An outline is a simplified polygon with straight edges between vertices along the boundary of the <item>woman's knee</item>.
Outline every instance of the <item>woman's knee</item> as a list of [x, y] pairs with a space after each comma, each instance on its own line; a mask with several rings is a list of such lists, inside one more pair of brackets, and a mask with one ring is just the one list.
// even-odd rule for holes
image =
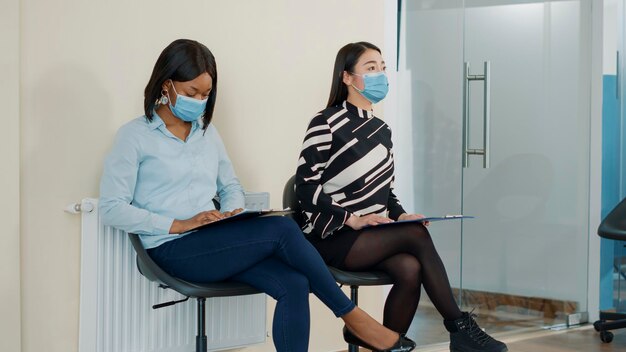
[[308, 278], [304, 274], [294, 271], [281, 277], [281, 283], [284, 287], [284, 294], [290, 297], [295, 298], [303, 298], [308, 300], [308, 296], [310, 291], [310, 286]]
[[298, 225], [292, 219], [285, 217], [281, 217], [277, 216], [273, 218], [271, 224], [272, 230], [284, 241], [305, 241], [304, 235]]
[[388, 270], [390, 275], [394, 279], [394, 283], [415, 289], [419, 289], [421, 282], [422, 265], [416, 257], [406, 254], [401, 254], [396, 257], [390, 269]]
[[275, 239], [281, 242], [286, 239], [300, 238], [304, 239], [301, 229], [297, 225], [292, 219], [280, 216], [270, 216], [256, 219], [255, 227], [256, 225], [256, 232], [262, 232], [267, 237]]
[[404, 236], [404, 238], [412, 243], [431, 243], [433, 242], [430, 234], [427, 228], [422, 224], [415, 224], [407, 224], [399, 229], [397, 235]]
[[412, 226], [410, 232], [411, 234], [415, 236], [427, 238], [430, 240], [431, 238], [430, 234], [426, 226], [420, 223], [419, 223], [415, 225], [417, 226]]
[[281, 216], [270, 216], [268, 217], [261, 218], [265, 223], [265, 225], [274, 230], [280, 233], [293, 233], [302, 234], [301, 230], [295, 222], [295, 221], [287, 217]]

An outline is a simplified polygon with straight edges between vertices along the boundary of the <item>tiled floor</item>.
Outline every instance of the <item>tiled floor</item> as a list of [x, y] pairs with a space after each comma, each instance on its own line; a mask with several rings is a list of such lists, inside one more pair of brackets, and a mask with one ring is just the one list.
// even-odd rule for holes
[[[504, 306], [491, 311], [477, 309], [473, 312], [478, 314], [477, 322], [492, 336], [507, 343], [510, 352], [554, 352], [577, 351], [585, 352], [612, 351], [619, 351], [626, 352], [626, 329], [613, 331], [615, 339], [610, 343], [604, 343], [600, 340], [599, 335], [590, 324], [577, 328], [558, 330], [559, 323], [561, 327], [564, 322], [563, 314], [553, 319], [545, 318], [543, 312], [536, 312], [529, 310], [521, 311], [515, 307]], [[442, 318], [429, 301], [427, 295], [423, 293], [419, 308], [407, 335], [418, 343], [416, 351], [425, 352], [431, 352], [448, 351], [449, 337], [447, 332], [443, 326]], [[626, 312], [626, 280], [619, 276], [615, 275], [615, 297], [616, 305]], [[548, 326], [557, 327], [553, 330], [541, 328]]]
[[[510, 352], [601, 352], [626, 351], [626, 330], [618, 330], [614, 331], [615, 336], [613, 342], [609, 343], [604, 343], [600, 341], [598, 334], [590, 324], [586, 326], [558, 331], [545, 330], [517, 335], [512, 335], [502, 339], [506, 342]], [[449, 351], [447, 342], [431, 346], [418, 348], [414, 351], [425, 352], [438, 352]]]
[[[509, 349], [509, 352], [611, 352], [626, 351], [626, 330], [614, 330], [614, 340], [610, 343], [604, 343], [600, 341], [598, 334], [590, 324], [582, 327], [557, 331], [545, 330], [513, 335], [503, 338]], [[424, 347], [418, 347], [413, 351], [420, 352], [440, 352], [449, 351], [448, 343], [446, 342]], [[359, 351], [366, 351], [364, 348]]]
[[[590, 324], [577, 328], [557, 330], [542, 329], [541, 326], [555, 325], [562, 322], [562, 320], [549, 320], [538, 316], [528, 315], [514, 315], [510, 313], [498, 312], [481, 312], [477, 309], [478, 316], [477, 321], [488, 333], [500, 340], [506, 342], [511, 352], [560, 352], [571, 351], [592, 352], [619, 351], [626, 352], [626, 329], [613, 331], [615, 339], [610, 343], [604, 343], [600, 340], [599, 335]], [[417, 352], [435, 352], [448, 351], [449, 337], [443, 326], [441, 318], [429, 301], [421, 303], [412, 325], [407, 335], [418, 343]]]
[[[503, 338], [508, 336], [540, 331], [541, 327], [554, 325], [564, 321], [563, 318], [559, 321], [531, 314], [523, 315], [500, 311], [492, 311], [486, 312], [476, 308], [473, 312], [479, 316], [476, 319], [481, 327], [490, 334], [498, 338]], [[427, 299], [420, 303], [418, 311], [407, 334], [407, 336], [416, 341], [420, 347], [440, 343], [447, 343], [449, 340], [449, 336], [443, 325], [442, 318]]]
[[604, 343], [600, 341], [599, 334], [589, 325], [578, 329], [571, 329], [559, 332], [555, 332], [549, 331], [545, 336], [541, 336], [524, 340], [520, 340], [508, 343], [509, 351], [514, 352], [553, 352], [576, 351], [592, 352], [619, 351], [626, 351], [626, 330], [614, 330], [614, 340], [610, 343]]

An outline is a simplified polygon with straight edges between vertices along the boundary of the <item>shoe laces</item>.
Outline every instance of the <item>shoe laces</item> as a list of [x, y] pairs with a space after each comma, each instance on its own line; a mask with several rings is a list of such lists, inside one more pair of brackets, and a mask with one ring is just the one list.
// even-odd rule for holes
[[467, 334], [475, 341], [481, 345], [484, 345], [494, 339], [484, 331], [477, 323], [474, 318], [479, 316], [475, 314], [474, 315], [473, 310], [467, 314], [467, 318], [463, 320], [463, 324], [462, 329], [466, 330]]

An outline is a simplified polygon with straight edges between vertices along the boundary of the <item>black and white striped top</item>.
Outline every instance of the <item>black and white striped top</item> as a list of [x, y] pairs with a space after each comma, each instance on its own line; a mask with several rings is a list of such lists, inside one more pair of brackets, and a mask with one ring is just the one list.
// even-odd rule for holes
[[394, 169], [391, 135], [391, 131], [388, 125], [368, 111], [360, 109], [347, 102], [339, 106], [327, 108], [313, 117], [306, 132], [298, 164], [296, 176], [296, 193], [303, 210], [305, 221], [303, 228], [304, 233], [324, 238], [342, 227], [351, 214], [359, 215], [378, 214], [396, 220], [404, 211], [393, 191]]

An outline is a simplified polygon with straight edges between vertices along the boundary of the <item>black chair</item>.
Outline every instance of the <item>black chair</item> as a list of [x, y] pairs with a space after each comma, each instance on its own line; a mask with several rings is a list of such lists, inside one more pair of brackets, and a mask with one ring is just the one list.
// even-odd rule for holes
[[[331, 266], [327, 267], [337, 282], [342, 285], [346, 285], [350, 286], [350, 300], [356, 305], [358, 305], [358, 292], [359, 286], [372, 286], [392, 284], [392, 279], [386, 273], [379, 271], [356, 272], [340, 270]], [[285, 185], [283, 192], [283, 208], [289, 207], [294, 212], [289, 215], [301, 228], [304, 222], [302, 211], [295, 192], [295, 176], [292, 176]], [[348, 352], [354, 352], [358, 351], [358, 346], [349, 344]]]
[[159, 287], [166, 289], [172, 289], [187, 297], [185, 299], [153, 305], [152, 309], [157, 309], [186, 301], [191, 297], [197, 299], [197, 323], [196, 352], [207, 352], [207, 339], [205, 325], [205, 304], [206, 298], [216, 297], [235, 296], [254, 294], [261, 292], [248, 285], [235, 282], [224, 282], [203, 284], [185, 281], [170, 275], [161, 269], [151, 258], [142, 244], [138, 235], [134, 234], [129, 234], [130, 241], [137, 254], [137, 266], [141, 274], [151, 281], [159, 283]]
[[[611, 211], [601, 223], [598, 229], [598, 236], [605, 238], [620, 241], [626, 241], [626, 199], [624, 199]], [[604, 312], [600, 311], [600, 319], [593, 324], [596, 331], [600, 331], [600, 337], [603, 342], [610, 343], [613, 339], [613, 334], [608, 330], [612, 330], [626, 328], [626, 313], [610, 312]]]

